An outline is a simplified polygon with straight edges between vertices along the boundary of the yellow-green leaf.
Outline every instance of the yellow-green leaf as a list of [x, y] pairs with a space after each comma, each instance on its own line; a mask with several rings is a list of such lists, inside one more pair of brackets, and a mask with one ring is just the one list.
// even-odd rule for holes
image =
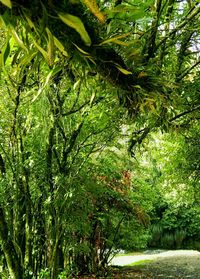
[[28, 50], [26, 46], [25, 46], [23, 42], [18, 35], [14, 28], [15, 27], [10, 26], [9, 29], [9, 30], [11, 33], [14, 39], [19, 46], [23, 49], [28, 52]]
[[126, 33], [128, 34], [124, 34], [120, 35], [107, 39], [99, 44], [100, 45], [111, 43], [116, 43], [117, 40], [118, 42], [118, 40], [126, 37], [130, 35], [132, 33]]
[[94, 91], [91, 97], [90, 101], [90, 105], [91, 107], [96, 96], [96, 92]]
[[8, 37], [5, 45], [2, 49], [0, 55], [0, 67], [5, 65], [7, 59], [10, 53], [10, 38]]
[[12, 4], [10, 0], [0, 0], [0, 2], [6, 6], [11, 9], [12, 8]]
[[96, 2], [96, 0], [83, 0], [83, 1], [88, 8], [98, 19], [101, 23], [105, 23], [106, 19], [105, 16], [100, 10]]
[[47, 62], [49, 62], [47, 50], [46, 52], [38, 43], [34, 41], [34, 44], [36, 47], [41, 53]]
[[54, 62], [54, 38], [52, 34], [48, 28], [46, 28], [46, 31], [48, 36], [47, 51], [48, 57], [48, 61], [49, 65], [51, 65], [52, 66]]
[[83, 54], [87, 56], [90, 56], [90, 54], [82, 49], [78, 46], [75, 44], [74, 44], [77, 49]]
[[49, 84], [51, 80], [62, 68], [60, 67], [56, 67], [52, 69], [48, 74], [43, 84], [39, 89], [37, 93], [34, 97], [32, 101], [33, 102], [35, 102], [42, 93], [43, 91], [44, 93], [44, 90]]
[[36, 50], [32, 50], [32, 52], [31, 50], [29, 54], [28, 52], [25, 56], [24, 55], [22, 59], [17, 62], [19, 62], [18, 67], [19, 71], [18, 69], [19, 72], [21, 68], [22, 69], [26, 67], [35, 56], [36, 56], [37, 52]]
[[132, 74], [132, 72], [123, 68], [118, 64], [115, 63], [116, 68], [121, 72], [126, 75], [128, 75]]
[[55, 69], [52, 69], [47, 76], [45, 81], [41, 87], [39, 89], [37, 93], [34, 97], [32, 101], [33, 102], [37, 101], [36, 100], [44, 90], [49, 83], [49, 82], [52, 77], [54, 73]]
[[0, 15], [0, 27], [2, 27], [4, 23], [2, 17]]
[[132, 86], [132, 87], [137, 89], [142, 90], [142, 87], [141, 86], [136, 84], [137, 85]]
[[119, 40], [115, 40], [114, 43], [119, 45], [126, 46], [130, 46], [131, 43], [130, 42], [126, 42]]
[[67, 25], [76, 30], [80, 35], [82, 39], [87, 46], [90, 46], [91, 44], [91, 40], [87, 32], [83, 23], [80, 18], [70, 14], [64, 13], [58, 13], [59, 18]]
[[81, 80], [79, 79], [78, 79], [73, 86], [74, 91], [79, 85]]
[[32, 20], [31, 21], [30, 17], [28, 17], [26, 13], [23, 11], [22, 11], [24, 15], [24, 16], [26, 19], [26, 20], [28, 23], [31, 29], [32, 29], [37, 33], [35, 34], [39, 35], [36, 27]]
[[64, 56], [68, 57], [69, 55], [65, 49], [65, 48], [61, 42], [54, 36], [53, 37], [55, 45], [60, 51]]

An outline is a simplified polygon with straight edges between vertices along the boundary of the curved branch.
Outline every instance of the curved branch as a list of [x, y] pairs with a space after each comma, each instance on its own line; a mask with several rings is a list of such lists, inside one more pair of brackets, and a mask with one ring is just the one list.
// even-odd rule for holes
[[183, 78], [187, 76], [194, 68], [200, 64], [200, 60], [199, 60], [189, 68], [184, 71], [179, 77], [177, 77], [176, 81], [180, 82]]
[[171, 122], [177, 119], [182, 117], [183, 116], [193, 112], [200, 109], [200, 105], [197, 106], [189, 110], [183, 112], [170, 119], [169, 122]]

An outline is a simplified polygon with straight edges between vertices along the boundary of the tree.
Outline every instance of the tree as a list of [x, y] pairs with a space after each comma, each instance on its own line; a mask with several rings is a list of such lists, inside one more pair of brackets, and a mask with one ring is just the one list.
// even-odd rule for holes
[[[89, 162], [105, 149], [117, 144], [121, 124], [124, 118], [123, 109], [119, 109], [116, 101], [108, 92], [104, 83], [99, 84], [99, 77], [84, 78], [85, 71], [78, 62], [73, 64], [73, 68], [76, 73], [76, 83], [66, 73], [65, 62], [50, 70], [41, 57], [27, 57], [26, 53], [19, 53], [17, 44], [10, 38], [10, 43], [15, 51], [11, 53], [1, 74], [3, 78], [0, 85], [1, 123], [0, 146], [0, 159], [1, 181], [0, 195], [1, 205], [1, 245], [11, 278], [30, 278], [37, 277], [44, 269], [49, 278], [57, 278], [59, 273], [68, 267], [70, 273], [93, 272], [102, 268], [106, 268], [113, 245], [112, 241], [115, 234], [115, 227], [123, 214], [138, 217], [128, 193], [120, 193], [117, 189], [123, 186], [121, 173], [117, 181], [112, 181], [111, 172], [106, 173], [108, 180], [105, 184], [100, 178], [100, 170], [94, 168], [94, 163]], [[110, 220], [114, 214], [118, 216], [113, 224]], [[109, 223], [112, 229], [109, 235], [106, 229]], [[99, 254], [99, 242], [103, 246]], [[103, 162], [101, 168], [106, 168]]]

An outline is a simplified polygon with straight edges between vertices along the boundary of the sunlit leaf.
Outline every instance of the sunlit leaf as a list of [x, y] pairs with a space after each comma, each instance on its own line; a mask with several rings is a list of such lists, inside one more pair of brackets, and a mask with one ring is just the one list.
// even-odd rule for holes
[[124, 34], [120, 35], [107, 39], [99, 44], [100, 45], [102, 45], [110, 43], [117, 43], [120, 41], [118, 40], [126, 37], [130, 35], [132, 33], [127, 33], [129, 34]]
[[130, 46], [131, 43], [130, 42], [126, 42], [119, 40], [115, 40], [115, 42], [114, 43], [119, 45], [126, 46]]
[[29, 18], [25, 12], [23, 12], [24, 16], [26, 19], [30, 27], [30, 28], [36, 32], [36, 34], [38, 34], [37, 29], [35, 25], [31, 19], [30, 20], [30, 16]]
[[77, 49], [83, 54], [89, 56], [90, 54], [82, 49], [78, 46], [75, 44], [74, 44]]
[[115, 63], [116, 68], [121, 72], [126, 75], [128, 75], [132, 74], [132, 72], [128, 70], [123, 68], [118, 64]]
[[98, 19], [101, 23], [105, 23], [106, 19], [105, 16], [100, 10], [96, 2], [96, 0], [83, 0], [83, 1], [88, 8]]
[[120, 4], [122, 5], [117, 5], [117, 6], [109, 10], [111, 12], [119, 13], [134, 12], [138, 11], [139, 8], [137, 7], [131, 7], [130, 5]]
[[115, 16], [116, 15], [121, 17], [119, 18], [126, 18], [139, 19], [143, 17], [144, 17], [145, 13], [145, 9], [143, 5], [141, 8], [137, 7], [134, 7], [129, 5], [121, 4], [122, 5], [117, 5], [117, 6], [111, 9], [107, 9], [106, 12], [108, 18], [111, 18]]
[[65, 49], [65, 48], [61, 42], [54, 36], [53, 37], [55, 45], [60, 51], [64, 56], [68, 57], [69, 55]]
[[19, 46], [23, 49], [28, 52], [28, 50], [26, 46], [25, 46], [23, 42], [18, 35], [14, 28], [15, 27], [10, 26], [9, 29], [9, 30], [11, 33], [14, 39]]
[[48, 54], [46, 50], [45, 50], [35, 41], [34, 40], [34, 44], [36, 47], [40, 52], [43, 56], [48, 63], [49, 61]]
[[64, 13], [58, 13], [59, 18], [67, 25], [76, 30], [80, 35], [82, 39], [88, 47], [89, 46], [91, 45], [91, 40], [87, 32], [83, 23], [80, 18], [70, 14]]
[[0, 15], [0, 29], [2, 27], [4, 23], [2, 17]]
[[46, 28], [46, 31], [48, 36], [47, 51], [48, 57], [48, 61], [49, 65], [53, 65], [54, 61], [54, 38], [52, 34], [48, 28]]
[[90, 102], [90, 106], [91, 106], [95, 98], [96, 94], [96, 92], [94, 91], [91, 97]]
[[79, 85], [81, 80], [79, 79], [74, 83], [73, 87], [74, 91]]
[[138, 89], [142, 90], [142, 87], [141, 86], [136, 84], [137, 85], [135, 85], [132, 87]]
[[4, 47], [1, 49], [0, 58], [0, 66], [4, 66], [8, 57], [10, 53], [10, 43], [9, 38], [8, 38], [6, 43]]
[[90, 56], [86, 58], [88, 58], [88, 60], [90, 60], [95, 66], [96, 64], [96, 63], [94, 59]]
[[12, 8], [12, 4], [10, 0], [0, 0], [0, 2], [6, 6], [11, 9]]
[[[18, 69], [21, 69], [27, 66], [33, 58], [37, 55], [37, 51], [36, 50], [32, 50], [31, 53], [26, 54], [18, 63]], [[15, 60], [16, 62], [16, 57]]]
[[48, 74], [46, 78], [44, 83], [43, 84], [39, 89], [37, 93], [33, 99], [32, 102], [35, 102], [38, 98], [40, 95], [44, 90], [49, 83], [52, 77], [56, 75], [61, 69], [61, 67], [57, 67], [53, 69], [48, 73]]
[[146, 72], [142, 71], [138, 74], [138, 78], [140, 78], [148, 76], [148, 74]]

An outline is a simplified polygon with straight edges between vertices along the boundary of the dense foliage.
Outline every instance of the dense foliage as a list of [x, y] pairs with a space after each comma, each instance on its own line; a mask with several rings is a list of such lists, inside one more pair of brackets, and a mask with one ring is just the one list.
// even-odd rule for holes
[[131, 250], [145, 248], [148, 243], [152, 246], [173, 247], [190, 246], [199, 241], [199, 144], [199, 113], [200, 109], [199, 90], [200, 83], [199, 66], [199, 25], [200, 5], [199, 1], [150, 0], [146, 1], [130, 0], [100, 1], [75, 0], [49, 1], [0, 0], [0, 76], [0, 235], [1, 275], [12, 279], [35, 278], [58, 278], [85, 273], [106, 273], [111, 254], [117, 249]]
[[155, 133], [148, 144], [151, 149], [147, 148], [140, 157], [140, 163], [138, 167], [139, 171], [143, 171], [142, 176], [135, 175], [134, 184], [140, 186], [146, 187], [146, 200], [149, 194], [153, 208], [150, 214], [151, 222], [149, 245], [151, 247], [176, 248], [195, 248], [199, 249], [199, 216], [200, 211], [199, 196], [199, 158], [198, 154], [199, 150], [199, 125], [195, 125], [190, 129], [182, 134], [163, 134]]

